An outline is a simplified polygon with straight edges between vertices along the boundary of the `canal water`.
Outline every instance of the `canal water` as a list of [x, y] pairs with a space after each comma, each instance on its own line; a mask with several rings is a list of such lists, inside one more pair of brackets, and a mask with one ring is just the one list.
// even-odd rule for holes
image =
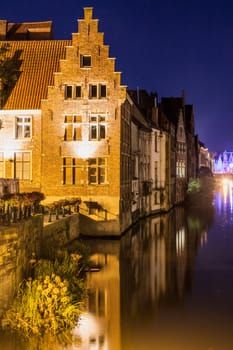
[[213, 206], [202, 202], [198, 208], [186, 210], [182, 207], [177, 208], [169, 214], [151, 217], [138, 223], [119, 240], [85, 240], [90, 247], [93, 269], [87, 276], [88, 297], [86, 310], [72, 334], [72, 344], [62, 345], [43, 342], [39, 345], [22, 343], [18, 338], [1, 333], [0, 339], [0, 350], [59, 350], [63, 349], [72, 350], [80, 349], [85, 350], [233, 350], [233, 201], [232, 186], [229, 185], [216, 190]]

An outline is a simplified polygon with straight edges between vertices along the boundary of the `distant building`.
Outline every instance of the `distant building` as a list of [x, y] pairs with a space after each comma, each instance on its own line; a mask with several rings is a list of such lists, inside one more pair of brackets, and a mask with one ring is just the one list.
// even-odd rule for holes
[[233, 152], [225, 151], [221, 153], [215, 155], [214, 162], [214, 173], [219, 174], [233, 174]]

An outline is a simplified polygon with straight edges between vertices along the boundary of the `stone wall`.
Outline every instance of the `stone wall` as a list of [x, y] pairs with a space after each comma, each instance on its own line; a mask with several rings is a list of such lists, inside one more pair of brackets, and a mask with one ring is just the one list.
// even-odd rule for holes
[[30, 272], [30, 260], [33, 254], [39, 257], [59, 248], [66, 243], [78, 237], [79, 233], [79, 214], [75, 214], [70, 216], [45, 225], [43, 215], [37, 215], [16, 224], [12, 224], [9, 226], [0, 226], [0, 311], [0, 318], [5, 308], [9, 305], [9, 304], [13, 297], [16, 289], [25, 276]]

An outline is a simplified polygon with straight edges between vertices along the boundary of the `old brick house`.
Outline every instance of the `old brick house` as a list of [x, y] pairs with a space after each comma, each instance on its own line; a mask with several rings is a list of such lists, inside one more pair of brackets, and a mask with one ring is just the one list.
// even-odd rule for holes
[[[78, 20], [78, 32], [72, 35], [72, 40], [52, 40], [52, 27], [40, 23], [38, 31], [34, 27], [29, 31], [30, 24], [22, 24], [16, 33], [26, 33], [24, 37], [10, 36], [9, 31], [15, 26], [7, 26], [6, 21], [0, 21], [1, 47], [9, 45], [5, 55], [7, 60], [11, 60], [17, 70], [18, 75], [15, 83], [10, 86], [5, 85], [1, 87], [2, 105], [0, 112], [1, 125], [0, 154], [0, 168], [4, 178], [20, 178], [20, 191], [42, 191], [47, 199], [60, 197], [79, 196], [82, 200], [80, 212], [85, 214], [83, 226], [106, 234], [119, 233], [123, 231], [131, 224], [130, 139], [130, 107], [126, 104], [126, 87], [121, 84], [121, 74], [115, 71], [115, 59], [109, 57], [109, 47], [104, 44], [104, 35], [98, 31], [98, 20], [92, 18], [92, 8], [84, 8], [84, 19]], [[40, 32], [39, 40], [33, 36], [32, 32]], [[99, 223], [98, 229], [95, 222]]]
[[[87, 6], [84, 10], [84, 18], [78, 21], [78, 31], [72, 34], [71, 40], [53, 40], [52, 22], [43, 22], [14, 24], [0, 19], [0, 177], [7, 179], [19, 179], [20, 192], [40, 191], [44, 193], [48, 202], [67, 197], [80, 197], [82, 201], [80, 208], [81, 232], [86, 234], [119, 235], [140, 217], [151, 213], [169, 209], [175, 204], [183, 199], [183, 187], [178, 185], [185, 179], [187, 174], [186, 139], [183, 104], [173, 121], [165, 109], [164, 100], [160, 109], [155, 103], [155, 96], [140, 91], [141, 103], [121, 82], [121, 73], [115, 71], [115, 59], [109, 56], [109, 46], [104, 44], [104, 34], [98, 31], [98, 20], [93, 18], [93, 9]], [[192, 140], [192, 115], [190, 111], [190, 137]]]

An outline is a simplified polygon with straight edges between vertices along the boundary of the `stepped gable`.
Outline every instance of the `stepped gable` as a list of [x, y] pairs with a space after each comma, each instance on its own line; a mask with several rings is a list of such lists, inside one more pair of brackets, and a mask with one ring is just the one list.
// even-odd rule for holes
[[173, 123], [175, 127], [177, 127], [179, 119], [180, 110], [182, 109], [184, 114], [184, 101], [183, 97], [168, 97], [164, 98], [164, 96], [161, 100], [160, 106], [160, 110], [162, 114], [163, 114], [167, 117], [169, 121]]
[[72, 41], [66, 40], [55, 40], [33, 41], [2, 41], [0, 45], [9, 44], [10, 48], [8, 56], [15, 60], [16, 66], [19, 70], [19, 77], [8, 98], [3, 108], [4, 110], [33, 109], [41, 109], [41, 99], [45, 99], [47, 95], [48, 86], [53, 86], [54, 72], [60, 72], [60, 68], [59, 60], [65, 58], [66, 46], [70, 45]]
[[139, 109], [145, 116], [148, 120], [151, 120], [152, 116], [152, 110], [155, 105], [157, 98], [157, 94], [155, 93], [150, 93], [150, 94], [145, 90], [144, 89], [140, 90], [134, 90], [128, 89], [127, 92], [130, 96]]

